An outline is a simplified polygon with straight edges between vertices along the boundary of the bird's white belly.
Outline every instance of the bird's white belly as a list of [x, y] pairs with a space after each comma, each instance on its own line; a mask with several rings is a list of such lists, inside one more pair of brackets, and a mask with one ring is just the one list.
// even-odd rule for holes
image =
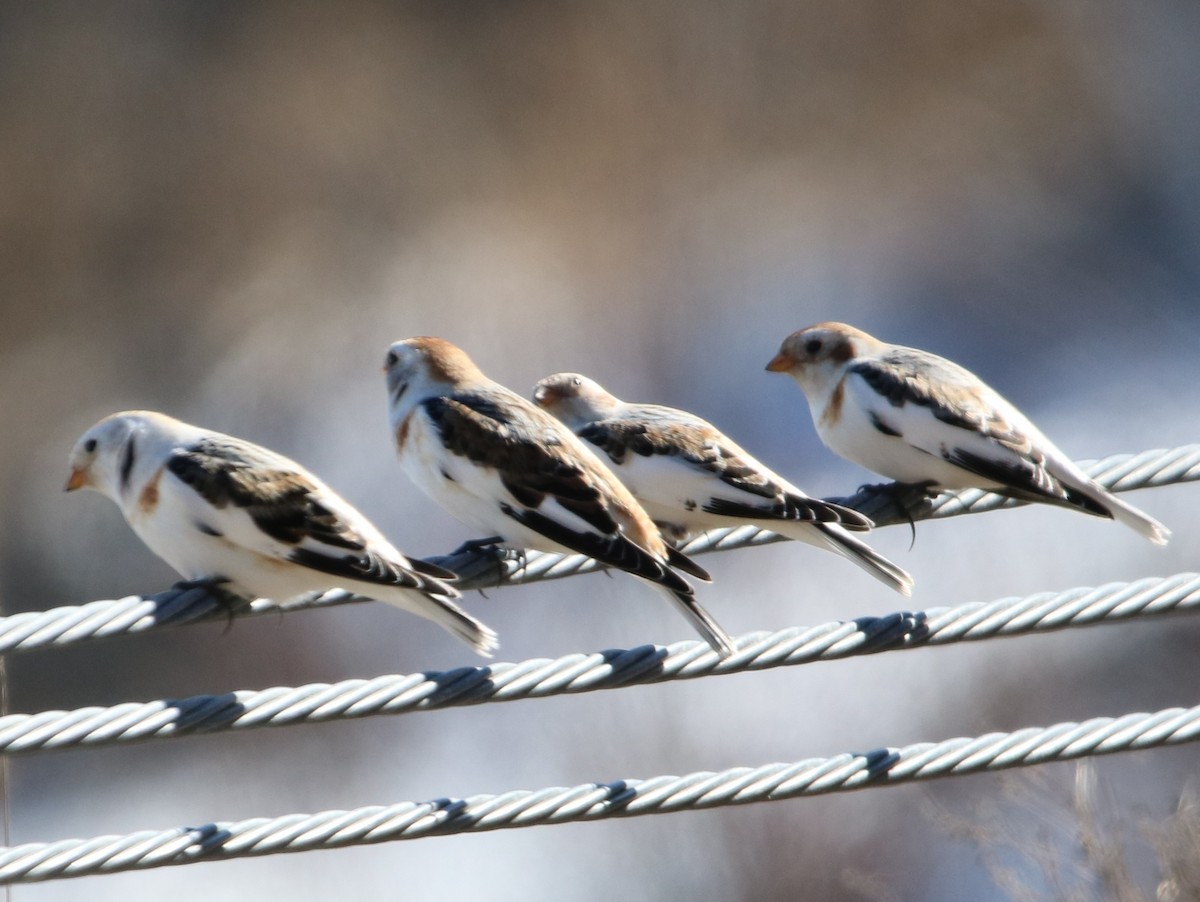
[[[443, 448], [437, 436], [421, 424], [416, 424], [410, 430], [408, 444], [400, 453], [401, 464], [416, 486], [454, 517], [474, 529], [495, 533], [503, 519], [507, 520], [494, 502], [488, 505], [473, 484], [476, 480], [472, 471], [478, 469], [466, 459], [452, 454]], [[495, 509], [495, 517], [488, 515]]]
[[130, 526], [152, 551], [188, 580], [219, 578], [229, 581], [231, 590], [253, 596], [282, 600], [305, 592], [333, 587], [331, 578], [310, 569], [256, 553], [224, 537], [210, 535], [199, 528], [201, 522], [219, 530], [221, 524], [214, 518], [206, 519], [199, 506], [164, 483], [171, 477], [166, 477], [153, 511], [137, 510], [129, 517]]
[[161, 486], [165, 479], [160, 477], [153, 504], [145, 500], [145, 492], [135, 508], [127, 512], [127, 520], [134, 531], [151, 550], [186, 579], [198, 579], [214, 576], [218, 572], [215, 565], [219, 563], [204, 534], [197, 528], [198, 518], [169, 486]]
[[970, 433], [937, 420], [928, 408], [910, 403], [900, 408], [893, 408], [881, 401], [880, 417], [886, 424], [900, 432], [899, 436], [888, 435], [876, 428], [866, 409], [855, 402], [851, 393], [847, 392], [839, 417], [833, 422], [818, 420], [817, 427], [822, 440], [836, 453], [890, 479], [906, 483], [930, 482], [946, 489], [973, 487], [990, 488], [997, 485], [943, 459], [942, 452], [948, 446], [953, 447], [957, 439], [971, 439]]

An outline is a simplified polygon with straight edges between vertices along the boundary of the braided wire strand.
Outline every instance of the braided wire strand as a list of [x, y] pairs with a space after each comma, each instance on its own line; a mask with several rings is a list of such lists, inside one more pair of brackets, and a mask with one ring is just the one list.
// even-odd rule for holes
[[1186, 573], [1164, 578], [1152, 578], [948, 607], [744, 635], [737, 640], [738, 653], [722, 661], [703, 641], [684, 641], [666, 647], [651, 646], [426, 673], [404, 674], [210, 695], [0, 717], [0, 754], [117, 744], [222, 731], [295, 725], [581, 693], [709, 676], [757, 671], [888, 651], [1023, 635], [1101, 623], [1200, 610], [1200, 574]]
[[[203, 826], [0, 848], [0, 883], [6, 884], [448, 834], [670, 812], [783, 799], [1189, 742], [1200, 737], [1200, 707], [1058, 725], [785, 764], [479, 796], [210, 824]], [[738, 654], [723, 662], [702, 643], [694, 642], [509, 664], [250, 692], [0, 718], [0, 750], [12, 752], [369, 715], [569, 693], [788, 665], [895, 649], [968, 641], [1193, 609], [1200, 601], [1200, 574], [1182, 575], [911, 613], [740, 637]], [[50, 622], [30, 614], [0, 620], [0, 650], [54, 645], [220, 616], [220, 599], [202, 586], [179, 587], [154, 598], [130, 598], [56, 610]], [[1095, 478], [1116, 491], [1200, 479], [1200, 445], [1166, 451], [1116, 456], [1086, 466]], [[498, 556], [466, 548], [459, 554], [467, 588], [559, 577], [594, 568], [571, 555]], [[1014, 502], [979, 492], [965, 492], [920, 503], [914, 520], [1015, 506]], [[702, 536], [685, 549], [690, 553], [778, 541], [780, 537], [745, 526]], [[864, 490], [848, 501], [882, 524], [907, 521], [894, 496]], [[345, 603], [355, 598], [339, 591], [288, 605], [284, 609]], [[238, 613], [267, 613], [280, 607], [260, 598]]]
[[1134, 714], [1000, 733], [784, 763], [687, 774], [456, 798], [212, 823], [198, 827], [157, 830], [0, 848], [0, 884], [23, 883], [245, 857], [336, 848], [425, 837], [668, 813], [789, 799], [991, 771], [1192, 742], [1200, 738], [1200, 706]]
[[[144, 632], [161, 627], [236, 616], [248, 616], [337, 605], [364, 600], [340, 589], [278, 603], [261, 597], [230, 610], [227, 598], [202, 586], [181, 585], [152, 596], [133, 596], [0, 617], [0, 653], [72, 644], [93, 639]], [[518, 554], [493, 548], [465, 547], [453, 553], [429, 559], [459, 574], [458, 586], [464, 590], [498, 587], [566, 577], [602, 568], [594, 560], [578, 555], [564, 555], [531, 551]], [[975, 489], [943, 494], [930, 501], [914, 491], [905, 495], [866, 486], [852, 497], [830, 499], [862, 511], [880, 526], [994, 510], [998, 508], [1020, 506], [1025, 503]], [[1084, 471], [1108, 489], [1119, 492], [1200, 480], [1200, 443], [1169, 449], [1114, 455], [1100, 460], [1079, 462]], [[688, 556], [787, 540], [781, 536], [749, 525], [706, 532], [681, 548]]]

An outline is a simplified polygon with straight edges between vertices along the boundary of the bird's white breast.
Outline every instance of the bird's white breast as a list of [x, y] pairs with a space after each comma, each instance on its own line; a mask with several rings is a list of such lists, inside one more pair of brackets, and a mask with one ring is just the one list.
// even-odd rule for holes
[[488, 532], [499, 532], [498, 526], [507, 519], [496, 505], [501, 487], [496, 474], [475, 465], [465, 458], [454, 454], [445, 448], [435, 426], [421, 409], [416, 409], [408, 419], [405, 440], [398, 450], [401, 464], [411, 479], [423, 492], [457, 519], [475, 528]]
[[[249, 518], [241, 509], [215, 509], [198, 494], [168, 471], [162, 470], [148, 481], [128, 503], [125, 512], [130, 526], [148, 547], [186, 579], [225, 578], [237, 589], [258, 596], [285, 598], [314, 588], [312, 578], [303, 574], [303, 569], [288, 563], [269, 559], [224, 537], [236, 518]], [[201, 529], [201, 524], [223, 534], [215, 537]], [[299, 583], [294, 580], [301, 573]]]

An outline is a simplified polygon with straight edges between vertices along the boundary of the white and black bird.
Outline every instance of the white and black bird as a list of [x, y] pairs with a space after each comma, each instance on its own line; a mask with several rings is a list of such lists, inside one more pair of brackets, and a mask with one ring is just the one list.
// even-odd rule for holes
[[461, 521], [518, 548], [586, 555], [605, 565], [645, 579], [666, 594], [713, 649], [725, 656], [734, 650], [730, 638], [696, 600], [693, 588], [677, 570], [707, 581], [708, 573], [664, 541], [651, 519], [617, 477], [563, 424], [519, 395], [487, 378], [461, 349], [441, 338], [419, 337], [393, 343], [385, 363], [391, 427], [401, 463], [416, 485]]
[[930, 492], [974, 487], [1024, 500], [1059, 505], [1123, 523], [1156, 544], [1165, 544], [1170, 534], [1164, 526], [1091, 480], [1015, 407], [968, 370], [932, 353], [882, 342], [853, 326], [824, 322], [789, 335], [766, 369], [790, 375], [807, 395], [815, 427], [825, 444], [837, 454], [898, 482], [925, 486]]
[[910, 595], [913, 582], [910, 575], [850, 533], [867, 531], [874, 524], [858, 511], [811, 497], [764, 465], [706, 420], [685, 411], [660, 405], [625, 403], [590, 378], [574, 373], [559, 373], [537, 382], [532, 393], [535, 402], [558, 418], [606, 457], [612, 468], [663, 531], [678, 541], [711, 529], [751, 524], [841, 555], [903, 595]]
[[218, 584], [237, 594], [283, 600], [306, 592], [339, 588], [382, 601], [435, 622], [486, 656], [498, 646], [494, 632], [453, 603], [460, 593], [446, 582], [456, 576], [440, 567], [404, 556], [357, 510], [298, 463], [247, 441], [194, 426], [157, 412], [129, 411], [110, 415], [87, 430], [71, 451], [68, 491], [88, 487], [115, 501], [132, 529], [150, 549], [189, 581]]

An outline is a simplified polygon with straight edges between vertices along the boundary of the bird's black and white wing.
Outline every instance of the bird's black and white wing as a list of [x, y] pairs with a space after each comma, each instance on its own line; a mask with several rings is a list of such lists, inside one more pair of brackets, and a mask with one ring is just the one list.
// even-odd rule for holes
[[602, 452], [638, 498], [670, 499], [687, 509], [699, 509], [708, 513], [737, 518], [836, 523], [852, 531], [867, 531], [873, 523], [857, 511], [807, 496], [789, 485], [704, 420], [678, 411], [646, 405], [627, 405], [622, 414], [588, 423], [577, 434]]
[[209, 437], [169, 455], [165, 470], [192, 490], [204, 503], [196, 505], [196, 525], [202, 532], [227, 538], [230, 542], [269, 558], [296, 563], [341, 578], [453, 596], [458, 594], [443, 582], [454, 575], [424, 562], [416, 566], [388, 546], [384, 554], [377, 533], [357, 512], [314, 477], [267, 450], [229, 437]]

